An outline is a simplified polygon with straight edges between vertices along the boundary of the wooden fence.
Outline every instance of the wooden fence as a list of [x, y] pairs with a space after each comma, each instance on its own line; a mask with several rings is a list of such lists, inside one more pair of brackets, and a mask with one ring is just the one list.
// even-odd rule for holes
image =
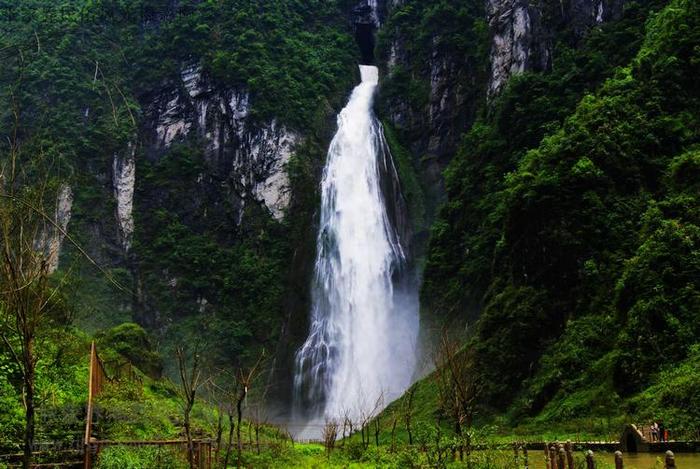
[[[141, 382], [140, 378], [136, 373], [130, 363], [123, 363], [118, 365], [116, 374], [117, 378], [110, 378], [106, 371], [104, 362], [100, 359], [94, 340], [91, 345], [89, 368], [87, 412], [83, 445], [84, 456], [83, 463], [84, 469], [92, 469], [94, 461], [96, 461], [102, 449], [109, 446], [156, 447], [173, 447], [186, 453], [188, 449], [188, 440], [130, 440], [126, 441], [116, 440], [99, 440], [93, 437], [93, 418], [95, 407], [95, 399], [102, 391], [105, 383], [117, 381], [122, 379]], [[195, 467], [199, 469], [212, 469], [212, 440], [192, 440]]]
[[[86, 461], [96, 460], [101, 450], [107, 447], [114, 446], [145, 447], [157, 447], [162, 448], [166, 447], [175, 448], [186, 455], [188, 443], [186, 440], [92, 440], [86, 450]], [[211, 440], [192, 440], [194, 466], [199, 469], [211, 469], [213, 462], [213, 446]], [[84, 466], [88, 469], [93, 466]]]
[[[577, 469], [573, 454], [573, 446], [571, 442], [561, 443], [557, 443], [544, 444], [544, 459], [546, 469]], [[514, 444], [514, 467], [530, 467], [530, 457], [526, 446]], [[595, 454], [591, 449], [585, 452], [585, 465], [586, 469], [594, 469], [598, 468]], [[676, 469], [675, 456], [673, 452], [669, 450], [665, 452], [663, 460], [664, 465], [664, 469]], [[624, 455], [620, 450], [614, 452], [614, 463], [616, 469], [625, 469]]]
[[95, 342], [93, 340], [91, 347], [89, 363], [88, 394], [84, 440], [84, 469], [90, 469], [92, 466], [91, 453], [90, 448], [92, 437], [92, 428], [94, 408], [94, 399], [101, 391], [105, 382], [109, 379], [105, 371], [104, 365], [98, 356]]

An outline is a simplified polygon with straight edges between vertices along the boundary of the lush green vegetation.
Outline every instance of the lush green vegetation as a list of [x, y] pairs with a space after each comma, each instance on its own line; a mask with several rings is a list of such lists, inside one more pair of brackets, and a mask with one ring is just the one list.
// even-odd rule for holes
[[[457, 442], [446, 428], [439, 429], [430, 422], [430, 401], [433, 391], [416, 393], [416, 403], [420, 403], [426, 413], [417, 408], [413, 425], [413, 446], [406, 445], [406, 430], [402, 422], [393, 434], [388, 420], [382, 423], [377, 446], [373, 432], [371, 441], [361, 442], [358, 434], [337, 443], [330, 454], [322, 444], [294, 443], [285, 432], [264, 423], [266, 416], [256, 411], [261, 388], [255, 387], [243, 406], [244, 419], [241, 429], [242, 467], [271, 468], [351, 467], [359, 468], [370, 467], [402, 468], [411, 467], [468, 467], [479, 469], [503, 469], [512, 465], [513, 452], [490, 426], [471, 435], [475, 443], [492, 449], [475, 451], [462, 462], [453, 461], [453, 451]], [[130, 374], [122, 373], [120, 379], [106, 382], [97, 399], [93, 432], [100, 440], [166, 440], [183, 439], [182, 395], [179, 385], [167, 379], [153, 379], [136, 367]], [[39, 353], [47, 365], [40, 368], [39, 394], [43, 402], [39, 409], [39, 439], [72, 448], [82, 438], [84, 430], [84, 407], [87, 394], [89, 337], [70, 327], [43, 340]], [[232, 446], [228, 445], [230, 402], [214, 387], [205, 385], [192, 410], [192, 432], [195, 437], [217, 440], [217, 434], [222, 436], [220, 447], [214, 446], [213, 454], [221, 463], [230, 447], [229, 467], [236, 467], [236, 436]], [[96, 462], [96, 468], [130, 468], [137, 469], [154, 467], [189, 468], [184, 447], [164, 446], [127, 446], [118, 444], [102, 447]], [[109, 376], [118, 376], [118, 371], [128, 360], [127, 356], [137, 345], [147, 357], [152, 351], [148, 344], [143, 342], [145, 331], [134, 324], [124, 324], [106, 332], [98, 341], [98, 350]], [[0, 402], [2, 411], [0, 448], [3, 454], [17, 452], [16, 435], [20, 434], [23, 421], [20, 402], [14, 397], [14, 389], [9, 389]], [[43, 461], [78, 460], [79, 453], [52, 453], [50, 448]], [[227, 379], [215, 374], [212, 379], [225, 387]], [[13, 379], [13, 372], [3, 373], [3, 378]]]
[[[245, 363], [265, 348], [274, 352], [280, 332], [293, 312], [305, 314], [307, 284], [303, 273], [314, 254], [307, 245], [317, 202], [316, 185], [334, 115], [355, 79], [357, 54], [347, 20], [350, 1], [201, 1], [28, 0], [0, 2], [0, 136], [0, 156], [4, 165], [15, 139], [27, 157], [49, 162], [51, 176], [73, 188], [74, 198], [69, 234], [103, 270], [99, 270], [71, 242], [64, 243], [59, 272], [53, 276], [60, 285], [71, 316], [41, 330], [37, 348], [38, 440], [51, 440], [54, 433], [72, 441], [82, 431], [87, 331], [94, 336], [108, 359], [130, 362], [152, 378], [171, 370], [175, 345], [206, 340], [199, 350], [210, 368]], [[246, 195], [235, 194], [228, 174], [202, 152], [203, 143], [192, 137], [155, 158], [149, 158], [142, 137], [148, 124], [148, 104], [162, 91], [180, 80], [181, 69], [198, 63], [212, 86], [224, 90], [244, 88], [250, 93], [251, 125], [273, 119], [304, 137], [288, 167], [294, 198], [284, 221], [273, 221], [268, 211]], [[144, 391], [128, 390], [106, 403], [108, 412], [136, 419], [124, 429], [107, 428], [106, 437], [175, 437], [181, 430], [172, 416], [172, 390], [143, 396]], [[114, 218], [116, 205], [111, 181], [115, 155], [126, 154], [128, 144], [136, 145], [137, 175], [135, 205], [136, 230], [129, 253], [124, 252]], [[3, 448], [15, 449], [23, 430], [22, 380], [3, 341], [0, 347], [0, 377]], [[66, 341], [75, 340], [74, 348], [52, 338], [66, 328]], [[115, 449], [114, 464], [127, 465], [128, 456]], [[289, 334], [303, 333], [304, 321], [295, 321]], [[240, 205], [246, 205], [242, 219], [235, 215]], [[149, 327], [145, 331], [131, 321]]]
[[[511, 425], [534, 418], [536, 422], [559, 422], [582, 417], [617, 417], [627, 410], [632, 416], [673, 415], [673, 424], [690, 432], [692, 425], [672, 411], [678, 401], [695, 416], [697, 401], [679, 386], [676, 398], [662, 382], [675, 379], [671, 370], [691, 355], [697, 343], [700, 306], [698, 227], [697, 144], [700, 94], [693, 78], [698, 72], [698, 3], [678, 0], [644, 20], [647, 11], [653, 11], [659, 2], [629, 4], [622, 20], [593, 31], [583, 46], [575, 49], [559, 44], [552, 73], [528, 73], [514, 79], [465, 136], [461, 149], [446, 172], [448, 199], [433, 229], [422, 299], [431, 312], [448, 320], [478, 317], [470, 344], [479, 358], [475, 361], [482, 383], [483, 404], [507, 415]], [[663, 395], [668, 407], [644, 409], [637, 404], [659, 402]]]
[[[119, 289], [71, 246], [65, 246], [61, 267], [69, 273], [78, 324], [90, 332], [134, 320], [158, 330], [165, 351], [205, 332], [215, 346], [212, 361], [237, 362], [257, 353], [259, 347], [273, 348], [292, 301], [299, 303], [293, 310], [302, 313], [305, 294], [290, 269], [304, 268], [305, 258], [292, 260], [296, 248], [305, 242], [316, 204], [316, 183], [331, 122], [327, 119], [339, 107], [355, 79], [356, 50], [347, 18], [351, 2], [342, 0], [303, 2], [284, 0], [264, 3], [236, 0], [210, 2], [151, 0], [45, 1], [0, 2], [0, 52], [5, 63], [0, 74], [0, 123], [4, 142], [17, 108], [22, 142], [27, 152], [39, 151], [54, 162], [57, 176], [74, 189], [74, 199], [70, 234], [123, 286]], [[267, 210], [248, 197], [236, 193], [234, 183], [216, 161], [204, 157], [203, 143], [195, 138], [177, 145], [157, 159], [148, 158], [140, 137], [147, 125], [149, 100], [178, 80], [183, 68], [199, 62], [212, 87], [249, 91], [252, 121], [275, 119], [310, 140], [298, 150], [290, 172], [295, 198], [284, 223], [272, 220]], [[128, 256], [122, 250], [114, 218], [115, 206], [111, 178], [114, 155], [126, 153], [128, 144], [136, 142], [135, 238]], [[243, 224], [236, 213], [244, 203]]]
[[[408, 0], [393, 8], [389, 17], [381, 29], [378, 38], [378, 49], [384, 62], [388, 61], [392, 53], [392, 43], [400, 44], [402, 54], [411, 59], [408, 63], [395, 63], [390, 73], [383, 82], [381, 94], [382, 100], [390, 102], [398, 109], [409, 109], [419, 116], [429, 103], [430, 96], [431, 58], [437, 57], [450, 63], [458, 72], [455, 76], [455, 93], [463, 97], [464, 102], [473, 104], [479, 101], [479, 87], [470, 86], [470, 82], [484, 78], [487, 62], [488, 46], [484, 7], [481, 2], [463, 2], [452, 0], [427, 2]], [[461, 77], [467, 83], [459, 83]]]
[[[146, 0], [0, 0], [0, 157], [10, 152], [14, 125], [24, 155], [35, 155], [76, 192], [69, 233], [106, 271], [97, 271], [74, 246], [66, 242], [60, 268], [51, 281], [61, 282], [64, 317], [46, 323], [37, 335], [37, 439], [70, 442], [80, 438], [83, 429], [89, 340], [95, 339], [107, 364], [131, 363], [140, 379], [111, 383], [100, 398], [97, 427], [101, 438], [182, 438], [184, 425], [176, 385], [166, 379], [176, 345], [206, 338], [199, 350], [210, 373], [252, 362], [263, 348], [282, 350], [306, 331], [294, 315], [307, 310], [318, 180], [334, 114], [354, 81], [357, 55], [347, 18], [352, 0], [194, 1]], [[426, 317], [468, 331], [464, 353], [478, 382], [479, 405], [466, 436], [484, 445], [527, 439], [592, 438], [617, 434], [622, 422], [664, 419], [677, 436], [695, 436], [700, 420], [700, 93], [700, 4], [693, 0], [640, 0], [627, 2], [621, 19], [595, 28], [584, 38], [569, 25], [556, 26], [552, 70], [520, 74], [491, 102], [485, 101], [488, 37], [482, 2], [407, 0], [392, 10], [377, 39], [381, 60], [386, 63], [397, 40], [402, 48], [401, 60], [382, 84], [380, 110], [399, 109], [409, 122], [402, 131], [385, 124], [386, 138], [395, 159], [415, 233], [423, 232], [432, 215], [436, 188], [426, 187], [420, 158], [406, 142], [415, 142], [430, 103], [430, 63], [451, 63], [457, 115], [439, 117], [456, 129], [468, 128], [445, 174], [446, 201], [431, 229], [422, 296]], [[136, 230], [129, 254], [121, 248], [114, 220], [115, 205], [110, 177], [114, 158], [144, 131], [148, 100], [179, 79], [182, 68], [197, 63], [215, 88], [249, 90], [255, 123], [274, 119], [304, 136], [287, 168], [293, 200], [283, 221], [274, 220], [266, 208], [236, 191], [230, 176], [205, 154], [203, 142], [192, 136], [156, 156], [137, 145]], [[446, 464], [459, 444], [434, 374], [415, 385], [412, 436], [405, 424], [391, 425], [405, 411], [406, 397], [390, 405], [380, 418], [380, 447], [350, 438], [329, 455], [320, 445], [294, 445], [265, 425], [263, 450], [246, 449], [243, 463], [257, 467], [416, 467]], [[24, 428], [22, 375], [5, 343], [0, 346], [0, 449], [16, 452]], [[98, 467], [185, 466], [178, 452], [114, 447], [103, 451]], [[211, 389], [201, 393], [192, 413], [193, 434], [214, 437], [224, 410]], [[475, 452], [471, 467], [509, 467], [511, 453]], [[559, 2], [544, 1], [544, 15], [552, 15]], [[250, 442], [254, 424], [245, 421], [243, 432]]]

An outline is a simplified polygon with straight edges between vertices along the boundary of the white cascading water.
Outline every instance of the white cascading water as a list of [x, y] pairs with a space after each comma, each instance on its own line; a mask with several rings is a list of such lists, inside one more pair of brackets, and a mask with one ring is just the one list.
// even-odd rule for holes
[[348, 103], [338, 116], [338, 130], [330, 145], [322, 182], [322, 200], [314, 279], [310, 331], [307, 339], [296, 355], [295, 388], [295, 410], [303, 412], [308, 420], [338, 419], [348, 415], [353, 419], [398, 397], [411, 383], [416, 363], [415, 353], [418, 330], [418, 311], [415, 292], [406, 296], [394, 288], [394, 278], [406, 260], [395, 229], [389, 219], [381, 187], [380, 157], [385, 145], [382, 129], [372, 110], [373, 99], [378, 82], [377, 67], [361, 65], [362, 82], [354, 88]]

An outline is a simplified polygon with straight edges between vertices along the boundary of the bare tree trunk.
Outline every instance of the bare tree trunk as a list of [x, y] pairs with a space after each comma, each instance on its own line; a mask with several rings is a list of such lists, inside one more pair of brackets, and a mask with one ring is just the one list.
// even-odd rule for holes
[[415, 391], [415, 386], [408, 389], [405, 400], [403, 404], [404, 406], [404, 419], [409, 439], [409, 445], [413, 445], [413, 439], [411, 427], [412, 421], [413, 406], [413, 402]]
[[323, 428], [322, 433], [323, 442], [326, 449], [327, 456], [330, 460], [331, 453], [335, 446], [336, 440], [338, 435], [338, 431], [339, 425], [336, 420], [327, 420]]
[[194, 454], [194, 447], [192, 438], [191, 433], [191, 423], [190, 421], [191, 407], [188, 405], [184, 412], [184, 426], [187, 443], [188, 463], [189, 461], [190, 468], [195, 469]]
[[242, 413], [242, 404], [244, 399], [247, 392], [247, 388], [245, 391], [241, 393], [238, 400], [236, 405], [237, 411], [237, 426], [236, 430], [237, 438], [237, 467], [241, 467], [242, 449], [241, 431]]
[[[458, 439], [458, 444], [457, 449], [459, 456], [459, 461], [461, 462], [463, 461], [464, 445], [462, 426], [460, 421], [460, 417], [458, 415], [454, 417], [455, 419], [455, 433]], [[457, 405], [455, 405], [455, 409], [458, 409]]]
[[32, 456], [35, 434], [35, 411], [34, 388], [34, 379], [35, 371], [33, 361], [30, 357], [29, 365], [26, 369], [24, 383], [25, 381], [25, 423], [23, 461], [23, 468], [28, 469], [32, 466]]
[[202, 383], [201, 378], [201, 372], [199, 368], [199, 357], [196, 347], [193, 353], [191, 370], [188, 370], [187, 358], [186, 353], [183, 348], [178, 347], [176, 351], [181, 382], [184, 427], [187, 444], [188, 462], [191, 469], [195, 469], [194, 446], [191, 431], [191, 412], [196, 401], [196, 394], [199, 387]]
[[227, 468], [233, 441], [234, 427], [235, 427], [234, 422], [234, 417], [232, 413], [228, 413], [229, 426], [229, 430], [228, 435], [227, 446], [224, 460], [223, 469]]
[[378, 414], [374, 421], [375, 429], [375, 443], [378, 448], [379, 446], [380, 424], [380, 418]]
[[256, 421], [255, 428], [255, 436], [256, 448], [257, 454], [260, 454], [260, 441], [259, 436], [260, 424], [257, 422]]
[[343, 426], [341, 442], [341, 447], [344, 447], [345, 439], [346, 437], [347, 421], [348, 420], [347, 415], [346, 415], [343, 421]]
[[216, 430], [216, 447], [215, 458], [217, 462], [220, 460], [220, 456], [221, 446], [223, 434], [223, 413], [221, 408], [219, 408], [218, 411]]

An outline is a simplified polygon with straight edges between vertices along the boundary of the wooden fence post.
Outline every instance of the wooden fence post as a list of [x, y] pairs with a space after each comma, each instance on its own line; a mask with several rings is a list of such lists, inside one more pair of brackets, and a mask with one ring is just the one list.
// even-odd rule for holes
[[524, 461], [524, 465], [525, 469], [529, 469], [528, 454], [527, 446], [525, 445], [523, 445], [522, 449]]
[[624, 469], [623, 456], [622, 452], [618, 450], [614, 453], [615, 457], [615, 465], [616, 469]]
[[559, 449], [558, 456], [558, 460], [557, 469], [566, 469], [566, 454], [564, 448], [560, 447]]
[[557, 469], [556, 458], [557, 460], [556, 453], [556, 447], [553, 443], [550, 447], [549, 452], [549, 456], [550, 466], [549, 464], [550, 469]]
[[574, 459], [572, 451], [572, 444], [570, 440], [569, 440], [564, 444], [564, 448], [566, 453], [567, 465], [567, 469], [574, 469]]
[[596, 465], [595, 464], [594, 454], [592, 450], [588, 450], [586, 453], [586, 461], [587, 469], [595, 469]]
[[675, 458], [674, 454], [672, 451], [668, 450], [665, 454], [665, 460], [664, 469], [676, 469]]

